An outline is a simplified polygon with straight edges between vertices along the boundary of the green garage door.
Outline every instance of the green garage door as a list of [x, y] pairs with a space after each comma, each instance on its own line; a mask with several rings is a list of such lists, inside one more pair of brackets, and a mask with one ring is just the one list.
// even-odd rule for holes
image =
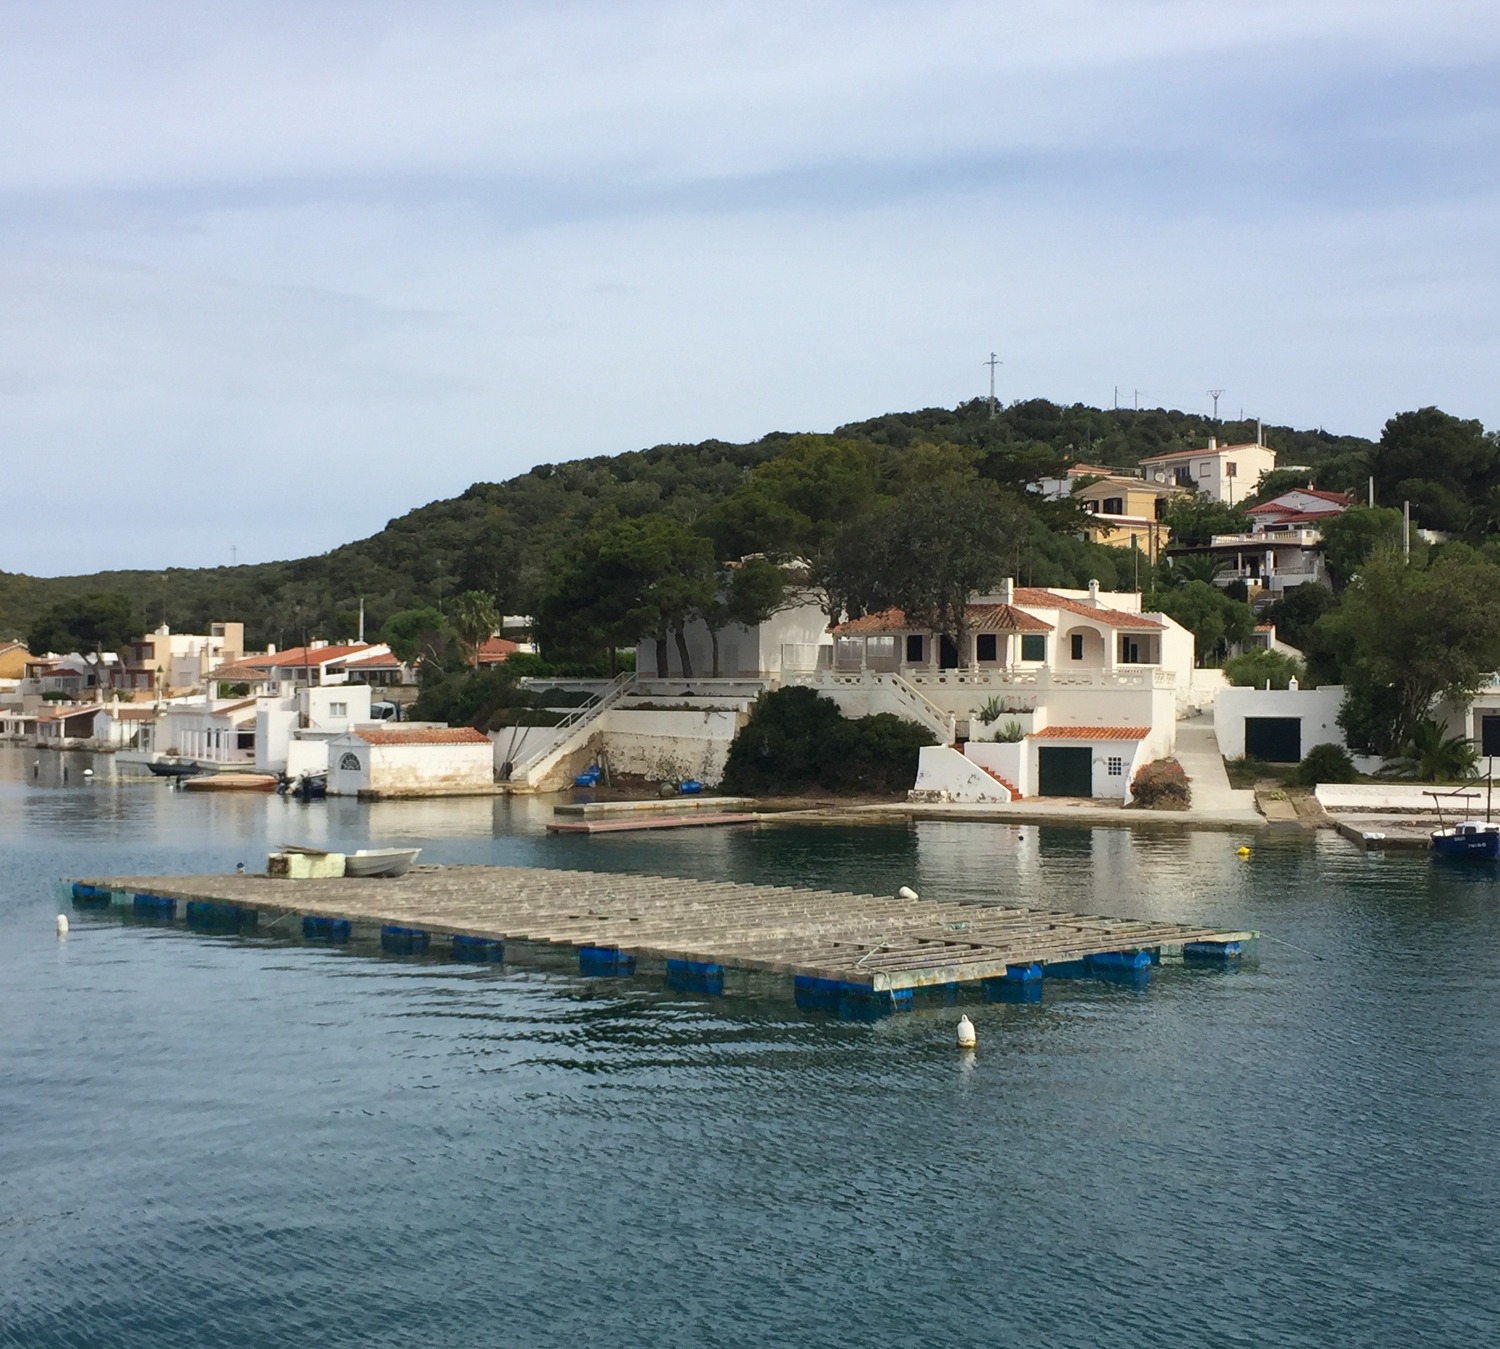
[[1274, 763], [1299, 763], [1302, 757], [1300, 718], [1262, 718], [1246, 717], [1245, 722], [1245, 752], [1247, 756]]
[[1075, 748], [1049, 747], [1038, 750], [1039, 796], [1092, 797], [1092, 751], [1089, 747]]

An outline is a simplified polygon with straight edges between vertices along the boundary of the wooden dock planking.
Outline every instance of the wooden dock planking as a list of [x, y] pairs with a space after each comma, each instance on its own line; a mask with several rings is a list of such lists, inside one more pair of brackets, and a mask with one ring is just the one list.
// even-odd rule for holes
[[566, 820], [554, 820], [546, 824], [547, 832], [589, 834], [703, 827], [758, 824], [760, 816], [749, 813], [714, 813], [705, 812], [694, 815], [652, 816], [640, 818], [621, 818]]
[[879, 993], [999, 977], [1012, 966], [1071, 961], [1122, 951], [1181, 947], [1187, 942], [1245, 942], [1258, 935], [1143, 919], [1125, 919], [971, 901], [906, 900], [845, 892], [607, 873], [496, 867], [418, 867], [402, 879], [290, 881], [250, 875], [195, 877], [115, 877], [83, 882], [99, 889], [185, 901], [210, 901], [282, 915], [311, 916], [569, 948], [602, 947], [650, 960], [684, 960], [728, 968], [826, 979]]

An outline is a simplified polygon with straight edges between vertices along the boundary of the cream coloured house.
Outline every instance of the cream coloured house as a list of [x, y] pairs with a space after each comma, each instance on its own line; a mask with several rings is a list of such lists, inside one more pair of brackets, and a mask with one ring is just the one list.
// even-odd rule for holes
[[1139, 466], [1142, 477], [1150, 482], [1200, 492], [1216, 502], [1232, 505], [1242, 502], [1255, 492], [1263, 476], [1275, 469], [1276, 452], [1263, 444], [1241, 444], [1221, 446], [1211, 437], [1206, 448], [1180, 451], [1141, 458]]

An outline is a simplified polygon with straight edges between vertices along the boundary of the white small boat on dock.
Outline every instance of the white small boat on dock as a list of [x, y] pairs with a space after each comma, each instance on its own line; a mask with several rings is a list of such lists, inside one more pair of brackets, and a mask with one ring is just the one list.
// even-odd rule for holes
[[422, 849], [367, 849], [345, 855], [345, 876], [361, 878], [393, 878], [405, 875], [418, 857]]

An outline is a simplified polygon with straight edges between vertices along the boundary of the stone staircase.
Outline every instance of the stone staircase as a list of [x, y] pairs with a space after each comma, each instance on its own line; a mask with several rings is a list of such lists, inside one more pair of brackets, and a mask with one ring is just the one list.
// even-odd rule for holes
[[980, 769], [1008, 791], [1013, 801], [1023, 799], [1023, 794], [1008, 780], [992, 769], [982, 764], [976, 764]]

